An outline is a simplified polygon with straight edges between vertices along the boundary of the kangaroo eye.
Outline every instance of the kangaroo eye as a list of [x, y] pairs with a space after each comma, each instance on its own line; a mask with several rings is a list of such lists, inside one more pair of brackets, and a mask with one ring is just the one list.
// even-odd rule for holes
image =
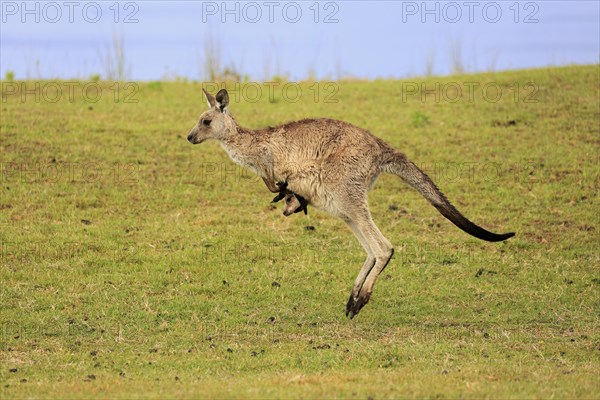
[[203, 125], [209, 127], [212, 121], [213, 120], [208, 119], [206, 119], [202, 121]]
[[286, 197], [286, 203], [290, 203], [292, 200], [292, 199], [288, 197], [287, 199]]

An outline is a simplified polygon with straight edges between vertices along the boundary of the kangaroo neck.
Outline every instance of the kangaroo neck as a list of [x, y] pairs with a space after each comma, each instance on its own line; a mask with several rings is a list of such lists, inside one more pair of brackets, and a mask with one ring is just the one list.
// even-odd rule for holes
[[235, 126], [236, 132], [220, 140], [221, 145], [229, 152], [233, 151], [241, 155], [246, 154], [244, 155], [252, 156], [256, 151], [258, 147], [264, 147], [264, 139], [254, 131], [237, 125]]
[[233, 161], [238, 164], [254, 171], [258, 176], [266, 176], [266, 171], [272, 169], [272, 154], [266, 137], [258, 132], [238, 126], [236, 126], [236, 133], [220, 140], [221, 145]]

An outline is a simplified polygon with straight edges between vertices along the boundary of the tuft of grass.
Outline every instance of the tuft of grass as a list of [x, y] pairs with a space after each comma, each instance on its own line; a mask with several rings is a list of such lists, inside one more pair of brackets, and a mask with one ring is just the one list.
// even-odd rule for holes
[[[380, 277], [370, 303], [351, 321], [344, 316], [345, 302], [365, 255], [349, 229], [341, 222], [311, 207], [309, 214], [285, 218], [258, 177], [236, 167], [215, 142], [192, 146], [184, 139], [205, 106], [199, 83], [161, 82], [161, 90], [140, 90], [137, 103], [116, 101], [113, 83], [102, 84], [102, 97], [92, 105], [77, 91], [54, 102], [36, 101], [35, 95], [4, 93], [0, 126], [0, 280], [0, 382], [0, 398], [186, 398], [190, 397], [281, 398], [599, 398], [600, 297], [598, 199], [599, 82], [597, 65], [434, 78], [412, 82], [430, 88], [459, 85], [465, 95], [456, 102], [417, 93], [401, 99], [407, 81], [339, 81], [334, 103], [314, 96], [314, 83], [301, 83], [303, 96], [293, 104], [277, 93], [278, 103], [270, 105], [266, 89], [256, 103], [231, 95], [230, 109], [240, 123], [253, 129], [306, 117], [326, 116], [356, 123], [396, 147], [427, 172], [458, 209], [475, 222], [493, 231], [517, 231], [517, 236], [504, 243], [485, 243], [465, 235], [395, 176], [383, 175], [370, 193], [371, 211], [378, 226], [395, 246], [396, 255]], [[503, 95], [493, 103], [477, 89], [471, 100], [467, 88], [474, 83], [502, 88]], [[418, 112], [435, 117], [435, 122], [414, 130], [411, 123]]]
[[98, 50], [98, 56], [104, 68], [104, 76], [109, 81], [127, 81], [130, 71], [130, 67], [126, 60], [126, 56], [124, 36], [123, 32], [113, 31], [112, 34], [112, 38], [110, 45], [106, 45], [104, 51]]
[[417, 128], [421, 128], [424, 127], [429, 124], [429, 117], [424, 113], [420, 111], [414, 111], [412, 115], [412, 126]]

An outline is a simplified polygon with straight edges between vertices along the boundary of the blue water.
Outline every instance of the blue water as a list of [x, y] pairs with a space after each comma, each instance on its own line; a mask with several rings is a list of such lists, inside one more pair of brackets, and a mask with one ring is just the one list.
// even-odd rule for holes
[[397, 2], [389, 1], [285, 2], [194, 2], [190, 1], [170, 2], [75, 2], [77, 6], [67, 6], [62, 2], [19, 2], [3, 1], [1, 5], [0, 46], [0, 74], [13, 70], [17, 78], [86, 78], [93, 74], [106, 75], [106, 55], [110, 50], [113, 35], [122, 36], [128, 79], [147, 80], [181, 77], [198, 80], [205, 78], [204, 57], [207, 38], [217, 47], [222, 63], [255, 81], [282, 74], [293, 80], [306, 78], [310, 74], [319, 79], [399, 77], [422, 75], [428, 72], [437, 75], [450, 74], [458, 60], [466, 72], [513, 69], [554, 65], [599, 63], [600, 53], [600, 14], [598, 1]]

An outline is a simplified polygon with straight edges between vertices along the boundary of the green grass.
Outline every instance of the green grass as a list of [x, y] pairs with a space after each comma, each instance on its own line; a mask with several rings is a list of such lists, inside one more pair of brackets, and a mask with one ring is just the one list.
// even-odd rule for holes
[[[332, 103], [324, 100], [333, 88], [321, 86], [317, 103], [313, 83], [302, 83], [302, 97], [295, 103], [286, 100], [278, 89], [270, 100], [265, 86], [258, 102], [249, 102], [231, 95], [231, 110], [241, 124], [254, 128], [306, 117], [328, 116], [358, 124], [391, 143], [428, 172], [455, 205], [471, 220], [495, 232], [516, 231], [517, 236], [501, 244], [484, 243], [461, 232], [395, 176], [382, 175], [370, 195], [372, 213], [381, 230], [395, 245], [396, 255], [378, 281], [371, 301], [353, 321], [344, 316], [345, 301], [365, 255], [347, 226], [316, 209], [285, 218], [260, 180], [235, 166], [215, 142], [192, 147], [184, 138], [206, 106], [198, 83], [140, 82], [138, 91], [122, 87], [116, 103], [111, 84], [102, 82], [102, 95], [96, 103], [86, 102], [76, 87], [72, 103], [66, 90], [56, 103], [29, 95], [7, 95], [18, 85], [36, 82], [4, 82], [0, 131], [2, 177], [0, 206], [1, 278], [0, 397], [7, 398], [187, 398], [191, 397], [248, 398], [600, 398], [600, 309], [599, 200], [599, 65], [414, 80], [429, 91], [439, 82], [442, 97], [401, 94], [412, 85], [402, 81], [340, 82]], [[466, 89], [474, 82], [480, 84], [470, 99]], [[489, 100], [496, 88], [503, 89], [498, 102]], [[464, 95], [454, 102], [455, 83]], [[131, 94], [138, 103], [123, 103], [126, 94]]]

